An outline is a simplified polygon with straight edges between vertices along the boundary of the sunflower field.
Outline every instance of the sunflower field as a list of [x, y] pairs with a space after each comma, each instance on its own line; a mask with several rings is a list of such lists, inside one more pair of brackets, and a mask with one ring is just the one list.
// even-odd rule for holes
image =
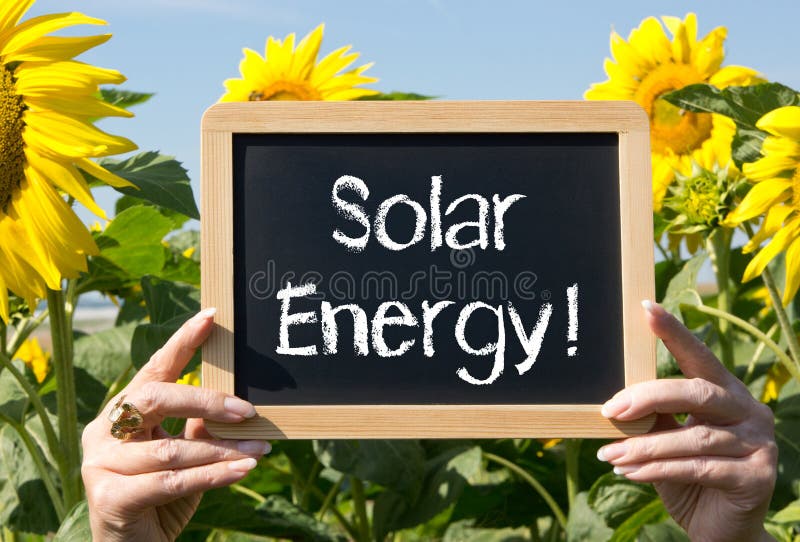
[[[0, 526], [1, 541], [91, 540], [81, 469], [81, 432], [178, 328], [200, 309], [199, 213], [187, 172], [175, 158], [150, 150], [140, 151], [129, 138], [104, 132], [94, 124], [106, 117], [128, 117], [153, 95], [115, 88], [126, 79], [119, 71], [75, 60], [82, 54], [107, 42], [111, 35], [62, 36], [57, 32], [78, 25], [104, 25], [104, 21], [75, 12], [28, 17], [33, 0], [0, 1]], [[754, 397], [772, 410], [779, 453], [778, 478], [764, 528], [778, 541], [800, 541], [800, 245], [800, 93], [748, 67], [724, 64], [725, 27], [701, 35], [694, 13], [682, 17], [646, 18], [626, 38], [612, 31], [605, 79], [584, 91], [587, 100], [635, 100], [651, 120], [657, 301], [692, 330], [747, 387]], [[668, 513], [652, 486], [630, 482], [596, 457], [605, 440], [503, 440], [279, 441], [242, 482], [206, 492], [180, 541], [310, 540], [405, 541], [677, 541], [689, 538]], [[296, 42], [295, 34], [267, 40], [264, 52], [244, 49], [239, 78], [226, 80], [220, 101], [287, 100], [421, 100], [426, 95], [373, 90], [372, 64], [357, 65], [358, 55], [348, 45], [320, 55], [324, 29], [321, 25]], [[101, 330], [82, 330], [73, 317], [83, 295], [102, 295], [118, 307], [113, 324]], [[659, 343], [658, 377], [681, 378], [675, 361]], [[108, 186], [117, 191], [115, 208], [103, 210], [94, 199], [96, 189]], [[195, 357], [178, 383], [200, 385], [199, 356]], [[78, 206], [96, 215], [98, 222], [88, 227], [75, 213]], [[171, 434], [181, 433], [184, 420], [167, 419], [163, 426]], [[712, 269], [715, 285], [701, 285], [702, 269]]]

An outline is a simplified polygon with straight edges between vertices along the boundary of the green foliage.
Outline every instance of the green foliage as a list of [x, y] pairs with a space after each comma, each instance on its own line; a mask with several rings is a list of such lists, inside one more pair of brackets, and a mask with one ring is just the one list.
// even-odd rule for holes
[[794, 90], [778, 83], [763, 83], [751, 86], [732, 86], [721, 90], [711, 85], [703, 84], [690, 85], [665, 95], [663, 98], [674, 105], [693, 112], [717, 113], [730, 118], [736, 123], [737, 131], [732, 147], [732, 156], [737, 167], [741, 168], [743, 162], [752, 162], [761, 157], [760, 149], [766, 133], [756, 127], [757, 121], [766, 113], [779, 107], [800, 104], [800, 95]]
[[418, 100], [430, 100], [438, 97], [423, 95], [411, 92], [402, 92], [394, 91], [387, 93], [380, 93], [375, 95], [365, 96], [358, 99], [361, 101], [395, 101]]
[[101, 88], [100, 93], [103, 100], [111, 104], [124, 109], [147, 102], [155, 94], [129, 91], [115, 88]]
[[187, 173], [180, 163], [172, 157], [149, 151], [134, 156], [125, 160], [120, 160], [109, 158], [102, 159], [98, 162], [107, 170], [134, 184], [138, 188], [124, 187], [115, 189], [126, 195], [145, 200], [151, 203], [182, 214], [195, 219], [199, 219], [199, 212], [196, 205]]

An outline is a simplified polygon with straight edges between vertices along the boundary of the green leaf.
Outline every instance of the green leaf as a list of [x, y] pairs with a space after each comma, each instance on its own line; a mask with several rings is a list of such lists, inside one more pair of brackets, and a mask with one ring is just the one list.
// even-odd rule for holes
[[103, 233], [97, 237], [96, 241], [101, 252], [101, 256], [134, 277], [158, 273], [164, 265], [164, 253], [161, 241], [172, 228], [172, 223], [154, 208], [142, 205], [138, 205], [127, 209], [115, 217]]
[[525, 542], [530, 541], [529, 532], [526, 527], [497, 529], [479, 528], [474, 526], [476, 520], [465, 520], [449, 525], [441, 542]]
[[[136, 327], [131, 344], [131, 358], [133, 363], [137, 370], [143, 366], [194, 313], [185, 313], [172, 319], [160, 324], [142, 324]], [[200, 355], [200, 350], [198, 350], [183, 372], [192, 371], [199, 363]]]
[[135, 105], [138, 105], [146, 102], [155, 94], [129, 91], [116, 88], [101, 88], [100, 93], [103, 101], [122, 108], [127, 109]]
[[303, 510], [287, 501], [282, 495], [269, 495], [263, 503], [257, 504], [251, 499], [233, 491], [226, 487], [206, 492], [201, 501], [197, 511], [188, 525], [186, 531], [200, 530], [225, 529], [260, 535], [298, 540], [339, 542], [344, 539], [328, 525], [318, 521]]
[[596, 480], [589, 491], [587, 498], [588, 505], [602, 518], [609, 527], [616, 528], [639, 510], [658, 498], [653, 486], [636, 483], [619, 477], [612, 473], [607, 473]]
[[[16, 531], [44, 534], [54, 531], [58, 528], [58, 519], [44, 484], [39, 477], [36, 467], [26, 448], [14, 429], [4, 424], [0, 424], [0, 524]], [[51, 476], [55, 477], [55, 472], [51, 470]]]
[[419, 442], [415, 440], [318, 440], [314, 442], [314, 452], [324, 466], [366, 481], [374, 482], [390, 489], [413, 501], [419, 493], [425, 469], [425, 454]]
[[380, 93], [376, 95], [365, 96], [358, 99], [362, 101], [394, 101], [417, 100], [429, 100], [434, 99], [437, 97], [423, 95], [411, 92], [405, 92], [394, 91], [387, 93]]
[[115, 189], [121, 193], [146, 200], [157, 205], [177, 212], [195, 219], [199, 219], [199, 212], [196, 205], [187, 171], [182, 166], [174, 157], [163, 155], [157, 152], [149, 151], [134, 156], [123, 161], [108, 158], [98, 161], [104, 168], [136, 185], [138, 189], [128, 187]]
[[566, 534], [567, 542], [575, 542], [608, 540], [613, 534], [612, 529], [608, 527], [600, 516], [588, 505], [587, 498], [587, 492], [581, 492], [576, 496], [570, 509], [567, 523]]
[[146, 276], [142, 278], [141, 284], [145, 302], [150, 316], [150, 321], [156, 324], [168, 322], [187, 313], [197, 313], [200, 308], [200, 290], [194, 286]]
[[623, 522], [615, 531], [609, 542], [634, 542], [639, 532], [645, 525], [658, 522], [663, 521], [669, 517], [668, 513], [660, 499], [656, 499], [644, 507], [639, 510]]
[[797, 500], [790, 503], [784, 508], [773, 515], [770, 519], [772, 522], [784, 524], [800, 523], [800, 500]]
[[775, 439], [779, 449], [778, 466], [778, 475], [773, 500], [773, 505], [781, 506], [782, 503], [787, 503], [799, 497], [794, 493], [795, 485], [800, 478], [800, 384], [795, 380], [790, 380], [781, 390], [775, 409]]
[[758, 121], [765, 113], [780, 107], [800, 104], [800, 95], [792, 89], [778, 83], [763, 83], [750, 86], [734, 86], [719, 89], [711, 85], [703, 84], [690, 85], [679, 90], [666, 94], [663, 98], [674, 105], [693, 112], [717, 113], [731, 118], [737, 124], [737, 132], [732, 143], [732, 156], [737, 167], [741, 168], [743, 162], [753, 162], [761, 156], [761, 145], [766, 133], [755, 126]]
[[639, 533], [638, 542], [690, 542], [689, 537], [681, 527], [670, 518], [659, 523], [645, 525]]
[[73, 507], [61, 525], [53, 539], [53, 542], [84, 542], [92, 539], [91, 527], [89, 517], [89, 510], [87, 501], [83, 500]]
[[[28, 404], [27, 394], [21, 388], [17, 380], [13, 376], [9, 370], [3, 369], [0, 375], [0, 412], [14, 420], [19, 420], [23, 415], [24, 411]], [[24, 375], [26, 374], [26, 366], [21, 360], [12, 360], [12, 363], [17, 370]], [[35, 387], [34, 381], [29, 382]]]
[[126, 209], [138, 205], [143, 205], [150, 206], [156, 209], [173, 223], [173, 229], [180, 229], [189, 219], [189, 217], [181, 213], [155, 204], [146, 199], [129, 195], [123, 195], [115, 202], [115, 214], [119, 214]]
[[375, 502], [373, 512], [373, 531], [375, 539], [383, 540], [389, 532], [419, 525], [433, 518], [453, 504], [460, 496], [465, 487], [481, 473], [482, 452], [479, 447], [466, 448], [457, 448], [449, 450], [427, 461], [425, 467], [425, 476], [418, 498], [411, 501], [405, 496], [394, 491], [387, 491], [380, 494]]
[[[683, 316], [680, 308], [681, 304], [695, 305], [703, 302], [696, 288], [698, 274], [708, 256], [706, 252], [701, 251], [685, 263], [683, 267], [669, 282], [661, 305], [681, 322], [683, 322]], [[677, 365], [673, 358], [660, 340], [657, 344], [657, 355], [658, 377], [664, 377], [679, 373]]]

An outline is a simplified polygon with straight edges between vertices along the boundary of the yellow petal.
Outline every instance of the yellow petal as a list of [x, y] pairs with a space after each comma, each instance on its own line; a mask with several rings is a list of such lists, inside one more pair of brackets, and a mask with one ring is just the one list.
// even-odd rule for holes
[[728, 224], [738, 224], [745, 221], [765, 213], [769, 208], [776, 204], [788, 200], [792, 195], [792, 185], [791, 181], [782, 179], [773, 179], [757, 183], [753, 186], [739, 205], [726, 217], [725, 222]]
[[70, 59], [82, 53], [107, 41], [111, 38], [111, 34], [104, 34], [96, 36], [80, 37], [43, 37], [24, 47], [20, 47], [13, 53], [5, 55], [4, 62], [21, 62], [28, 61], [32, 62], [61, 61]]
[[19, 21], [33, 4], [35, 0], [6, 0], [0, 4], [0, 36], [7, 34], [8, 30], [16, 26]]
[[692, 54], [692, 63], [704, 78], [707, 79], [719, 69], [724, 57], [723, 43], [727, 35], [727, 29], [724, 27], [718, 27], [713, 30], [698, 43]]
[[719, 88], [724, 88], [733, 85], [741, 86], [753, 84], [761, 81], [757, 71], [747, 67], [731, 65], [723, 67], [710, 77], [709, 83]]
[[0, 37], [0, 56], [12, 55], [18, 50], [35, 42], [45, 35], [67, 27], [80, 24], [105, 25], [105, 21], [74, 12], [70, 13], [50, 14], [32, 18], [16, 26]]
[[[782, 226], [794, 209], [791, 205], [773, 205], [767, 212], [761, 228], [742, 248], [742, 253], [749, 253], [759, 248], [762, 243], [777, 232]], [[722, 224], [728, 227], [734, 227], [738, 224], [730, 224], [726, 221]]]
[[775, 135], [781, 136], [792, 139], [796, 141], [800, 141], [800, 106], [784, 106], [771, 111], [760, 118], [756, 125], [759, 128]]
[[741, 282], [747, 282], [755, 278], [761, 274], [769, 262], [795, 240], [798, 227], [800, 223], [796, 218], [779, 231], [773, 238], [751, 261], [745, 271]]
[[26, 143], [35, 147], [39, 153], [45, 156], [61, 156], [75, 158], [104, 156], [132, 151], [137, 148], [133, 142], [123, 137], [110, 135], [90, 124], [68, 116], [49, 111], [42, 111], [36, 112], [29, 110], [24, 113], [23, 119], [26, 125], [23, 134]]
[[782, 302], [784, 306], [788, 305], [794, 297], [800, 286], [800, 240], [795, 239], [789, 247], [786, 253], [786, 277], [784, 290], [782, 298]]
[[750, 179], [763, 182], [766, 180], [774, 178], [784, 173], [792, 170], [798, 166], [798, 160], [787, 153], [771, 151], [768, 149], [782, 149], [785, 145], [786, 141], [771, 136], [766, 138], [762, 146], [762, 151], [765, 155], [755, 162], [743, 164], [743, 173]]
[[34, 168], [46, 179], [74, 198], [97, 216], [103, 219], [107, 219], [105, 212], [97, 205], [87, 183], [77, 169], [70, 163], [63, 163], [45, 158], [36, 154], [29, 146], [25, 150], [27, 162]]
[[613, 57], [617, 64], [628, 66], [628, 70], [635, 76], [639, 77], [648, 66], [647, 60], [640, 55], [633, 47], [616, 32], [612, 32], [610, 39], [610, 49]]
[[640, 56], [648, 61], [651, 65], [655, 65], [665, 63], [672, 61], [672, 48], [661, 24], [655, 17], [649, 17], [642, 22], [638, 28], [632, 31], [628, 40], [632, 47], [638, 52]]
[[130, 118], [134, 116], [133, 113], [104, 101], [97, 99], [85, 99], [77, 100], [57, 95], [49, 95], [47, 96], [26, 96], [25, 101], [29, 108], [34, 111], [54, 111], [64, 114], [85, 119], [95, 119], [103, 117], [117, 117]]
[[324, 24], [321, 24], [302, 39], [298, 45], [296, 50], [292, 68], [290, 75], [295, 78], [306, 79], [313, 69], [316, 61], [323, 37], [324, 28]]
[[92, 160], [87, 158], [76, 160], [75, 165], [82, 170], [112, 187], [120, 188], [125, 187], [130, 187], [138, 189], [138, 187], [129, 181], [110, 172]]

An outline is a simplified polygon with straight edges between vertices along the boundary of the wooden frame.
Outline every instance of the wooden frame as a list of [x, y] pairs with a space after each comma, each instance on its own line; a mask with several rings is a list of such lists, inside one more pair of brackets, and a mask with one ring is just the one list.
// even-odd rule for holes
[[[261, 102], [216, 104], [206, 112], [202, 121], [202, 307], [217, 307], [216, 328], [203, 348], [203, 386], [232, 394], [234, 390], [234, 345], [232, 143], [234, 133], [471, 133], [598, 132], [619, 134], [622, 295], [626, 386], [655, 378], [655, 341], [647, 327], [640, 301], [654, 298], [652, 235], [652, 206], [648, 118], [634, 102], [536, 102], [521, 101], [473, 102], [361, 102]], [[615, 437], [649, 431], [655, 416], [631, 422], [613, 423], [600, 415], [600, 405], [417, 405], [279, 406], [255, 405], [259, 416], [235, 425], [205, 421], [210, 433], [225, 438], [307, 439], [312, 438], [402, 438]]]

